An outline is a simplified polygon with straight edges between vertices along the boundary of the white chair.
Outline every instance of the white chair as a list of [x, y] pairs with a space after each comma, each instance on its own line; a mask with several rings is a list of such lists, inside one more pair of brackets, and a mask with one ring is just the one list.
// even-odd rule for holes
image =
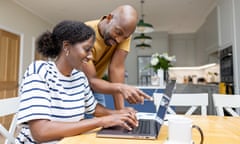
[[5, 143], [6, 144], [13, 144], [15, 143], [15, 139], [14, 134], [16, 129], [17, 117], [16, 112], [17, 114], [19, 103], [19, 97], [16, 97], [12, 98], [0, 99], [0, 117], [6, 116], [12, 114], [14, 114], [9, 130], [7, 130], [1, 123], [0, 126], [0, 134], [1, 134], [6, 138]]
[[222, 116], [224, 116], [224, 108], [230, 115], [239, 117], [240, 115], [232, 108], [240, 108], [240, 95], [236, 95], [222, 94], [213, 94], [213, 99], [214, 105], [216, 109], [217, 115]]
[[[201, 109], [201, 115], [207, 115], [208, 97], [208, 93], [176, 93], [174, 94], [173, 94], [170, 102], [170, 107], [168, 108], [168, 112], [171, 114], [176, 114], [175, 110], [171, 107], [171, 106], [184, 107], [190, 107], [185, 114], [186, 115], [192, 115], [197, 109], [199, 106]], [[159, 105], [159, 103], [162, 97], [162, 94], [160, 93], [154, 93], [153, 95], [154, 99], [154, 103], [157, 108]]]
[[[199, 106], [201, 109], [201, 115], [207, 115], [208, 97], [208, 93], [176, 93], [175, 95], [174, 93], [170, 102], [170, 106], [182, 106], [191, 107], [186, 111], [185, 115], [192, 115], [197, 109]], [[176, 114], [174, 110], [170, 107], [169, 108], [169, 112], [173, 114]]]

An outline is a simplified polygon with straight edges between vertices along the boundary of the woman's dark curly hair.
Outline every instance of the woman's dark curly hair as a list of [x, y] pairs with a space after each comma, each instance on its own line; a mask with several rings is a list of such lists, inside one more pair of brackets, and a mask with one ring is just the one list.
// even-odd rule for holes
[[48, 31], [42, 34], [38, 39], [36, 45], [37, 43], [37, 47], [36, 48], [38, 52], [47, 57], [53, 58], [57, 57], [60, 53], [62, 48], [63, 41], [67, 41], [72, 45], [77, 43], [78, 42], [83, 42], [87, 40], [92, 37], [93, 37], [95, 41], [95, 33], [93, 29], [81, 22], [77, 21], [63, 21], [61, 22], [55, 26], [52, 33]]

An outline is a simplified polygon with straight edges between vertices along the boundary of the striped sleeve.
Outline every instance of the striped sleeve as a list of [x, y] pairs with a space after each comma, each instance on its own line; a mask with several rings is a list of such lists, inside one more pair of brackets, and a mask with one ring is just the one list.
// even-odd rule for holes
[[50, 119], [50, 93], [46, 83], [45, 80], [42, 79], [39, 74], [31, 74], [27, 76], [23, 79], [22, 85], [19, 111], [18, 116], [18, 124], [30, 121], [30, 120], [39, 119]]
[[85, 97], [85, 109], [87, 114], [91, 114], [95, 112], [95, 108], [97, 104], [97, 102], [89, 86], [89, 83], [86, 77], [85, 80], [84, 85], [85, 89], [85, 93], [84, 91]]

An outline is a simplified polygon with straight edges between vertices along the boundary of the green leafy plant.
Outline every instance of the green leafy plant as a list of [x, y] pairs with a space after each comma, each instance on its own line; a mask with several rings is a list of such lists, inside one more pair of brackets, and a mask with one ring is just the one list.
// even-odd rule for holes
[[150, 64], [149, 67], [153, 68], [153, 69], [156, 74], [158, 69], [163, 69], [165, 71], [169, 69], [169, 67], [170, 67], [174, 66], [172, 64], [172, 62], [176, 61], [176, 60], [175, 56], [170, 56], [166, 53], [161, 54], [155, 53], [154, 53], [151, 58]]

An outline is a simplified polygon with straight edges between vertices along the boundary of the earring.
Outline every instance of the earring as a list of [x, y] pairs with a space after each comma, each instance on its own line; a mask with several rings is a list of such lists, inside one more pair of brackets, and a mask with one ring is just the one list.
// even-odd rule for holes
[[66, 56], [70, 55], [69, 54], [69, 50], [66, 51]]

